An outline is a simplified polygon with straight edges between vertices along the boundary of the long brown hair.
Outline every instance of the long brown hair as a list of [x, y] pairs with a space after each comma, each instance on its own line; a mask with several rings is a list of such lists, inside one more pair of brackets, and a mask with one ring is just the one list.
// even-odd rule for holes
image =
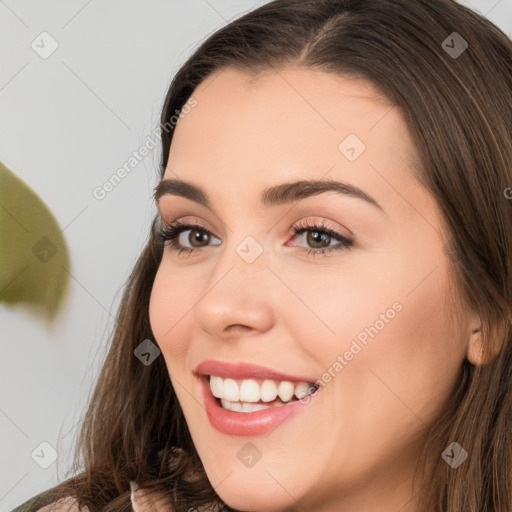
[[[451, 239], [446, 246], [460, 297], [482, 316], [485, 364], [477, 365], [464, 361], [457, 386], [436, 423], [430, 427], [416, 476], [423, 481], [417, 511], [456, 512], [510, 512], [512, 508], [511, 398], [512, 366], [512, 219], [512, 169], [512, 42], [495, 25], [471, 10], [451, 0], [276, 0], [245, 14], [208, 37], [188, 59], [171, 82], [161, 114], [162, 156], [160, 178], [166, 169], [173, 132], [169, 127], [170, 118], [180, 111], [200, 83], [213, 72], [230, 66], [254, 74], [293, 65], [341, 75], [361, 77], [375, 85], [402, 113], [418, 152], [417, 178], [436, 199]], [[209, 482], [196, 451], [162, 356], [146, 367], [134, 355], [134, 349], [145, 339], [155, 340], [150, 327], [148, 309], [150, 293], [163, 250], [157, 239], [158, 224], [155, 216], [146, 246], [127, 281], [108, 353], [84, 420], [76, 450], [74, 471], [83, 471], [58, 486], [59, 494], [76, 496], [93, 511], [130, 511], [130, 480], [169, 497], [178, 512], [210, 503], [223, 504]], [[458, 442], [470, 455], [455, 471], [440, 456], [452, 442]], [[434, 458], [431, 474], [425, 472], [427, 458]]]

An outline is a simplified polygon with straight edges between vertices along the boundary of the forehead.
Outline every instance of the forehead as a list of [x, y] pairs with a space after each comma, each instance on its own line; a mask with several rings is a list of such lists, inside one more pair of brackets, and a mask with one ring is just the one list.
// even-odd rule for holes
[[[376, 90], [372, 84], [358, 77], [337, 75], [303, 68], [287, 68], [251, 75], [242, 71], [229, 68], [215, 73], [198, 86], [192, 95], [198, 103], [180, 119], [175, 129], [165, 177], [173, 178], [177, 176], [220, 192], [219, 185], [228, 183], [235, 187], [251, 184], [258, 188], [293, 179], [318, 179], [323, 178], [342, 179], [372, 190], [385, 187], [378, 175], [400, 180], [408, 170], [415, 154], [400, 111]], [[354, 159], [347, 151], [353, 145], [358, 156]]]
[[[214, 119], [218, 129], [235, 129], [243, 127], [247, 130], [252, 125], [251, 133], [274, 135], [285, 127], [297, 135], [319, 130], [321, 136], [336, 131], [340, 137], [344, 131], [350, 130], [363, 132], [371, 128], [379, 119], [379, 115], [393, 109], [393, 105], [375, 89], [371, 83], [358, 77], [337, 75], [303, 68], [288, 68], [251, 74], [238, 70], [227, 68], [213, 74], [197, 87], [193, 94], [198, 104], [191, 113], [186, 115], [188, 123], [182, 118], [177, 126], [187, 131], [186, 125], [199, 124], [203, 126], [192, 126], [195, 132], [202, 135]], [[399, 114], [395, 112], [394, 119], [395, 123], [400, 123]], [[211, 122], [204, 126], [206, 118]], [[309, 125], [309, 130], [303, 131]], [[394, 120], [389, 118], [388, 123]]]

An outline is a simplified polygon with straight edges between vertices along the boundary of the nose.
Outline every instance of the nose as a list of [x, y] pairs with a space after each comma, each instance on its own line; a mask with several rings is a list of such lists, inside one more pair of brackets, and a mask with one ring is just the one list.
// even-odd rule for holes
[[247, 245], [242, 243], [237, 246], [225, 247], [218, 258], [208, 280], [205, 284], [202, 296], [194, 309], [194, 321], [198, 327], [214, 339], [230, 340], [243, 335], [252, 335], [265, 332], [271, 328], [274, 323], [276, 292], [276, 278], [266, 265], [268, 261], [264, 251], [252, 262], [241, 249], [246, 249]]

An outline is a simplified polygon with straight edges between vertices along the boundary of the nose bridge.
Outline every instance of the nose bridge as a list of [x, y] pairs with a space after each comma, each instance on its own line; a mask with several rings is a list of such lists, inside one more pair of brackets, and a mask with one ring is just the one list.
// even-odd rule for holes
[[275, 304], [271, 291], [275, 277], [267, 267], [268, 261], [268, 252], [255, 236], [249, 235], [236, 238], [236, 234], [231, 233], [231, 237], [220, 251], [216, 260], [203, 296], [196, 305], [196, 322], [214, 338], [226, 335], [228, 328], [233, 325], [247, 326], [259, 331], [268, 329], [273, 321]]
[[224, 247], [221, 251], [216, 262], [214, 274], [215, 278], [214, 283], [224, 274], [236, 287], [251, 283], [259, 288], [258, 284], [266, 286], [265, 280], [271, 277], [271, 273], [267, 267], [269, 260], [269, 242], [261, 239], [266, 235], [262, 234], [254, 235], [246, 234], [242, 232], [241, 236], [236, 233], [231, 233]]
[[222, 272], [222, 268], [234, 266], [237, 271], [246, 276], [255, 272], [259, 273], [264, 269], [268, 272], [266, 266], [271, 246], [272, 231], [268, 229], [263, 211], [253, 210], [248, 216], [249, 198], [239, 197], [236, 205], [230, 204], [231, 217], [228, 225], [224, 226], [225, 236], [219, 249], [216, 272]]

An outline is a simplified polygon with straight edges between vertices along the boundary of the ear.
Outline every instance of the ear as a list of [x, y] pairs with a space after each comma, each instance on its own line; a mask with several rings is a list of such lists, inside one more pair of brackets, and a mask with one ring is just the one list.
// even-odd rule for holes
[[466, 322], [465, 327], [468, 338], [466, 353], [467, 360], [474, 366], [480, 366], [486, 364], [484, 351], [485, 347], [485, 342], [483, 334], [482, 323], [481, 317], [476, 310], [469, 306], [466, 306], [465, 315]]
[[467, 358], [469, 362], [475, 366], [479, 366], [485, 364], [484, 355], [484, 342], [482, 332], [482, 328], [480, 324], [478, 327], [473, 327], [471, 330], [467, 350]]

